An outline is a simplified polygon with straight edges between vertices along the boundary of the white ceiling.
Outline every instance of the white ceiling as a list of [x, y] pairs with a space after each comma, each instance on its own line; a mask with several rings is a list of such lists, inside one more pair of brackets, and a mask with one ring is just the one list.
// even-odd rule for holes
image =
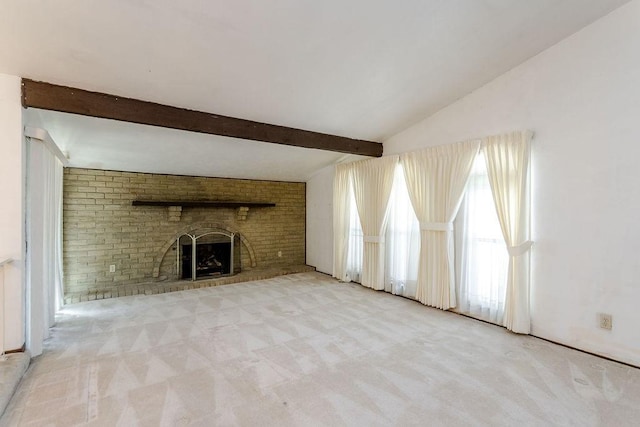
[[[623, 4], [626, 0], [276, 0], [188, 0], [121, 0], [99, 1], [2, 0], [0, 19], [0, 72], [55, 83], [214, 113], [355, 138], [382, 141], [411, 124], [431, 114]], [[335, 161], [342, 155], [146, 127], [49, 113], [41, 115], [44, 125], [77, 166], [217, 176], [255, 175], [264, 179], [304, 180], [319, 166]], [[207, 144], [216, 160], [195, 154]], [[243, 164], [227, 164], [243, 158]]]
[[243, 140], [116, 121], [36, 109], [28, 109], [26, 122], [47, 130], [60, 148], [69, 158], [69, 166], [86, 168], [182, 175], [207, 176], [286, 181], [305, 181], [316, 171], [341, 159], [358, 159], [364, 157], [347, 155], [340, 153]]

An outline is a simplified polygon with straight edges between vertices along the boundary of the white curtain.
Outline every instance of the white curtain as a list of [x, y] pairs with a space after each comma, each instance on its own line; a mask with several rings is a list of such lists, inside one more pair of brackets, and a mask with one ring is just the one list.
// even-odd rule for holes
[[458, 311], [502, 326], [506, 293], [506, 279], [509, 259], [497, 214], [488, 177], [484, 155], [481, 151], [477, 156], [465, 190], [465, 194], [455, 222], [456, 250], [456, 259]]
[[356, 207], [356, 203], [352, 184], [349, 187], [349, 228], [348, 230], [346, 276], [345, 281], [353, 281], [358, 283], [362, 283], [363, 249], [363, 233]]
[[361, 282], [363, 255], [363, 235], [357, 211], [353, 188], [353, 175], [354, 163], [337, 164], [334, 178], [333, 215], [334, 253], [333, 277], [345, 282]]
[[474, 159], [479, 149], [480, 140], [435, 147], [402, 155], [401, 160], [410, 197], [421, 227], [421, 246], [416, 297], [421, 303], [443, 309], [456, 307], [455, 289], [453, 224]]
[[413, 209], [407, 188], [402, 166], [398, 164], [395, 171], [394, 182], [389, 201], [389, 213], [385, 241], [386, 247], [385, 284], [385, 291], [398, 295], [414, 298], [416, 294], [420, 244], [420, 229], [418, 220]]
[[49, 303], [49, 327], [53, 325], [55, 321], [55, 313], [62, 308], [64, 302], [63, 279], [63, 254], [62, 249], [63, 237], [62, 233], [63, 195], [63, 167], [60, 161], [53, 155], [49, 155], [47, 161], [46, 174], [49, 178], [45, 180], [45, 235], [46, 252], [50, 258], [48, 268], [47, 276], [54, 278], [49, 289], [50, 294]]
[[398, 162], [398, 156], [390, 156], [362, 161], [353, 163], [353, 186], [356, 204], [364, 237], [364, 243], [361, 285], [377, 290], [384, 290], [385, 235], [389, 196], [392, 188], [395, 168]]
[[347, 260], [348, 240], [350, 224], [351, 168], [349, 164], [337, 164], [335, 170], [333, 196], [333, 225], [334, 247], [333, 277], [343, 281], [348, 281], [347, 276]]
[[27, 310], [27, 346], [33, 357], [42, 353], [42, 341], [49, 337], [49, 328], [54, 325], [56, 311], [62, 306], [63, 300], [62, 267], [62, 209], [63, 167], [61, 162], [48, 148], [42, 140], [30, 138], [28, 151], [27, 182], [28, 195], [27, 214]]
[[530, 190], [529, 169], [531, 132], [525, 131], [484, 138], [483, 143], [483, 151], [485, 155], [489, 180], [491, 186], [497, 213], [509, 255], [509, 262], [504, 319], [504, 327], [518, 333], [528, 334], [530, 330], [530, 307], [529, 298], [530, 276], [530, 250], [532, 243], [530, 239]]

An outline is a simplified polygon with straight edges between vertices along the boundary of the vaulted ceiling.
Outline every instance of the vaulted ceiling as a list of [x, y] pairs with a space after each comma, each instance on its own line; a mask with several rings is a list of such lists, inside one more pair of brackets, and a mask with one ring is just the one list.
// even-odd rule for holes
[[[627, 1], [623, 0], [306, 0], [196, 0], [179, 2], [170, 0], [57, 1], [41, 0], [3, 0], [0, 15], [0, 72], [70, 86], [213, 113], [361, 139], [382, 141], [409, 125], [433, 113], [559, 41]], [[69, 152], [72, 165], [152, 172], [296, 180], [304, 180], [317, 169], [340, 158], [342, 154], [164, 130], [58, 113], [31, 111], [29, 118], [48, 129], [62, 149]], [[242, 164], [231, 165], [235, 159], [242, 159]]]

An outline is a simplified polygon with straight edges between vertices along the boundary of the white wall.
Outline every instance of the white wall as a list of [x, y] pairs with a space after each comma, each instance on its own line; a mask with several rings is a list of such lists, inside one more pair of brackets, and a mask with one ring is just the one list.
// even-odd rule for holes
[[309, 179], [306, 184], [306, 264], [316, 267], [319, 272], [332, 274], [333, 262], [333, 181], [335, 166], [329, 166], [320, 170]]
[[[532, 334], [640, 366], [640, 175], [640, 0], [635, 0], [432, 116], [389, 139], [385, 144], [385, 155], [518, 129], [532, 129], [535, 133], [533, 143], [533, 207]], [[610, 333], [597, 327], [596, 315], [599, 311], [613, 314], [613, 329]]]
[[21, 348], [24, 343], [24, 320], [23, 316], [24, 304], [23, 288], [24, 254], [23, 248], [24, 242], [23, 221], [23, 152], [24, 148], [22, 124], [22, 111], [20, 98], [21, 92], [21, 82], [19, 77], [0, 74], [0, 236], [0, 258], [11, 257], [17, 260], [5, 267], [4, 285], [5, 289], [4, 299], [5, 317], [4, 331], [5, 335], [5, 350]]

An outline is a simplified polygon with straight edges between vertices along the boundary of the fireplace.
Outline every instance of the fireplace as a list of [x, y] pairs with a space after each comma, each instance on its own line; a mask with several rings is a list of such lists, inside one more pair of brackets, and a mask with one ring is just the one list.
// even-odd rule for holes
[[179, 277], [190, 280], [204, 279], [232, 275], [240, 272], [240, 240], [238, 234], [219, 231], [204, 231], [200, 233], [182, 235], [178, 240], [177, 268]]
[[[196, 245], [196, 260], [195, 264], [196, 268], [196, 279], [204, 277], [227, 275], [231, 273], [231, 242], [223, 242], [221, 243], [200, 243]], [[187, 245], [182, 245], [182, 279], [192, 279], [193, 270], [193, 247], [191, 243]]]

